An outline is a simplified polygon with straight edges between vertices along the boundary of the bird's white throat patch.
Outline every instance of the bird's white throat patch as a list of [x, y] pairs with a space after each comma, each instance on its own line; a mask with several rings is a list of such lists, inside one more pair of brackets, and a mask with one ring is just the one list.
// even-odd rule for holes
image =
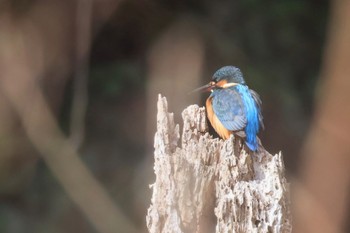
[[226, 83], [221, 87], [226, 88], [238, 85], [237, 83]]

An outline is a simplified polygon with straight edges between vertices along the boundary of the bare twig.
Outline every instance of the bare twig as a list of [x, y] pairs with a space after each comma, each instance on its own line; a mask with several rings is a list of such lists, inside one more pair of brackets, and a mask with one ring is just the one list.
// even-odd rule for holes
[[84, 139], [85, 131], [85, 118], [88, 101], [88, 91], [87, 82], [88, 70], [89, 54], [91, 38], [92, 9], [93, 4], [93, 0], [78, 0], [76, 23], [76, 60], [75, 58], [76, 65], [74, 81], [73, 99], [72, 104], [70, 127], [70, 139], [72, 144], [75, 148], [79, 149]]
[[41, 53], [36, 50], [31, 53], [27, 53], [25, 37], [21, 33], [14, 25], [10, 25], [5, 36], [1, 39], [6, 40], [5, 46], [0, 47], [2, 52], [0, 58], [0, 62], [2, 73], [0, 80], [0, 87], [3, 94], [18, 115], [25, 131], [29, 139], [41, 154], [47, 165], [72, 200], [81, 210], [87, 217], [98, 232], [104, 233], [127, 232], [138, 232], [117, 207], [111, 198], [102, 186], [93, 176], [81, 160], [76, 150], [71, 144], [69, 140], [64, 136], [57, 123], [48, 106], [36, 77], [38, 70], [34, 69], [32, 64], [30, 63], [32, 56], [37, 56], [36, 52]]

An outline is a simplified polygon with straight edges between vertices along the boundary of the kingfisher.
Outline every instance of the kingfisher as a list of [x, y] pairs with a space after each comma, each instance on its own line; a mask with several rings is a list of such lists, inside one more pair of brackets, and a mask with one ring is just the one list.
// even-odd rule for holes
[[262, 102], [258, 94], [247, 86], [240, 69], [234, 66], [224, 66], [216, 71], [212, 77], [212, 80], [207, 84], [195, 90], [195, 91], [199, 90], [210, 91], [211, 93], [206, 102], [206, 106], [207, 116], [211, 124], [220, 137], [226, 140], [233, 134], [243, 139], [248, 148], [252, 151], [256, 151], [259, 146], [259, 140], [257, 137], [259, 130], [264, 127], [261, 109]]

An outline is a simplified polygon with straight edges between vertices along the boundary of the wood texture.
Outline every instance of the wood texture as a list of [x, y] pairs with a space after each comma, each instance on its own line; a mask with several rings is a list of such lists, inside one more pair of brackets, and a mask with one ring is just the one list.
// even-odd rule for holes
[[169, 113], [166, 98], [159, 96], [158, 102], [157, 129], [155, 136], [154, 169], [156, 177], [155, 183], [151, 185], [153, 192], [151, 202], [146, 219], [149, 233], [181, 233], [197, 233], [215, 232], [219, 233], [240, 232], [281, 232], [286, 233], [291, 232], [291, 220], [289, 194], [289, 186], [284, 176], [284, 166], [281, 153], [273, 155], [264, 150], [249, 155], [244, 149], [238, 156], [234, 154], [236, 144], [233, 136], [226, 140], [213, 139], [207, 131], [205, 109], [194, 105], [188, 107], [182, 112], [183, 122], [182, 136], [180, 137], [179, 125], [175, 124], [173, 114]]

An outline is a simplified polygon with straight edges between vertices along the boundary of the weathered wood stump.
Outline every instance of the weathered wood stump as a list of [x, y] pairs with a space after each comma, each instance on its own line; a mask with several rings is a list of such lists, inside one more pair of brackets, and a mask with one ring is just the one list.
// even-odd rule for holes
[[228, 233], [240, 232], [285, 233], [291, 232], [291, 221], [289, 191], [289, 186], [284, 175], [284, 166], [281, 153], [273, 155], [264, 150], [249, 154], [243, 149], [239, 155], [234, 155], [234, 136], [225, 141], [213, 138], [207, 131], [205, 109], [194, 105], [188, 107], [182, 112], [183, 122], [183, 130], [182, 135], [180, 139], [179, 124], [175, 124], [173, 114], [169, 113], [166, 98], [159, 96], [158, 102], [157, 131], [155, 135], [154, 169], [156, 176], [156, 180], [152, 186], [153, 192], [151, 203], [146, 219], [149, 233], [204, 233], [209, 232]]

